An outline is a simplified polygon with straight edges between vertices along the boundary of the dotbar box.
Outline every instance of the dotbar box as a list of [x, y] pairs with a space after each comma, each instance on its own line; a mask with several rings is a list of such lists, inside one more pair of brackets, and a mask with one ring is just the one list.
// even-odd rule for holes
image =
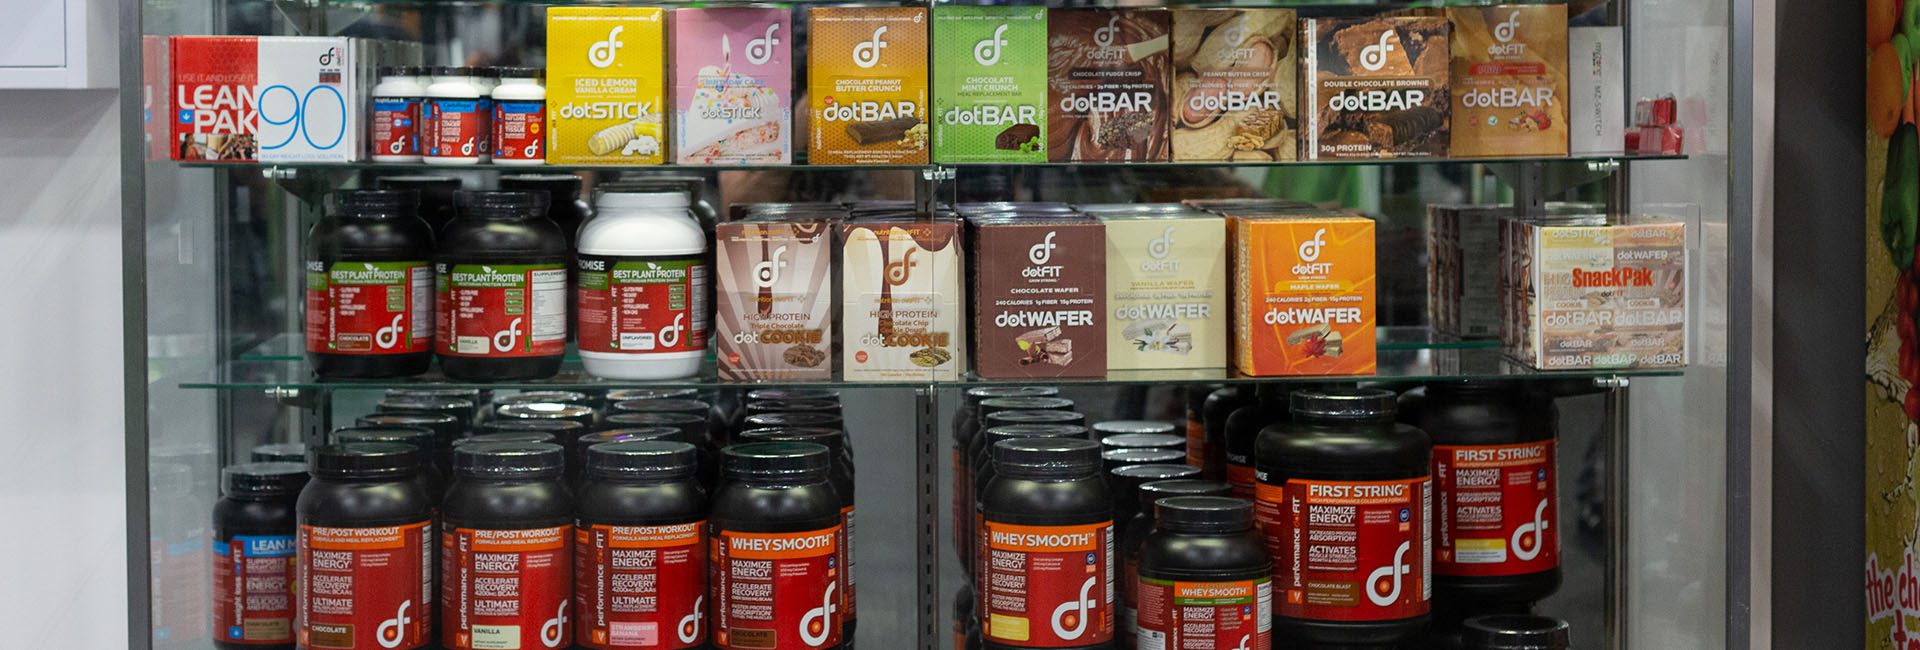
[[1172, 10], [1172, 62], [1174, 70], [1172, 154], [1176, 161], [1289, 161], [1297, 158], [1298, 87], [1298, 27], [1294, 9], [1178, 8]]
[[1302, 20], [1301, 104], [1306, 124], [1302, 127], [1302, 159], [1382, 158], [1448, 155], [1450, 139], [1450, 25], [1445, 17], [1410, 17], [1320, 18]]
[[974, 317], [974, 352], [977, 375], [986, 378], [1052, 377], [1103, 377], [1106, 373], [1106, 241], [1104, 225], [1086, 216], [1052, 217], [1017, 215], [974, 218], [968, 222], [973, 245]]
[[657, 7], [551, 7], [547, 9], [547, 40], [548, 162], [552, 164], [660, 164], [666, 161], [667, 141], [665, 126], [665, 10]]
[[1229, 215], [1235, 292], [1234, 305], [1237, 370], [1246, 375], [1362, 375], [1376, 373], [1376, 306], [1375, 225], [1372, 219], [1338, 212], [1303, 211], [1291, 214]]
[[1485, 156], [1565, 156], [1568, 152], [1568, 41], [1567, 10], [1564, 4], [1448, 7], [1447, 15], [1452, 24], [1452, 155], [1460, 157]]
[[1166, 161], [1170, 157], [1170, 14], [1162, 8], [1133, 9], [1057, 9], [1049, 12], [1048, 43], [1049, 94], [1048, 155], [1051, 162], [1100, 161]]
[[943, 163], [990, 162], [1047, 162], [1047, 9], [1043, 7], [937, 5], [933, 11], [934, 72], [933, 159]]
[[816, 7], [809, 10], [809, 95], [812, 111], [808, 160], [810, 164], [924, 164], [928, 162], [928, 27], [926, 7]]

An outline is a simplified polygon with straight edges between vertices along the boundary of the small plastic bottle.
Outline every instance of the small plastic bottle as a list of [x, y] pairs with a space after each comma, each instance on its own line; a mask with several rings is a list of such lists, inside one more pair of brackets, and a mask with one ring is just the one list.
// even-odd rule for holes
[[[492, 101], [491, 144], [493, 162], [503, 165], [545, 165], [545, 152], [546, 90], [543, 84], [544, 72], [537, 68], [511, 67], [494, 69], [499, 74], [498, 85], [491, 89], [490, 97]], [[554, 197], [556, 204], [561, 197]]]
[[689, 210], [689, 196], [683, 192], [647, 192], [643, 193], [606, 193], [598, 199], [598, 214], [582, 227], [577, 245], [579, 350], [586, 372], [597, 377], [622, 380], [660, 380], [696, 376], [706, 352], [710, 315], [706, 298], [710, 272], [706, 262], [707, 238]]
[[483, 161], [485, 141], [490, 131], [489, 123], [490, 113], [486, 108], [487, 91], [475, 78], [475, 69], [467, 67], [438, 67], [433, 69], [431, 83], [426, 89], [426, 100], [421, 107], [422, 142], [420, 152], [425, 163], [443, 165], [476, 165]]
[[421, 105], [427, 96], [428, 68], [421, 66], [386, 66], [378, 69], [379, 82], [371, 89], [371, 114], [368, 121], [370, 138], [369, 149], [371, 159], [377, 162], [415, 163], [421, 161], [420, 148], [420, 134]]

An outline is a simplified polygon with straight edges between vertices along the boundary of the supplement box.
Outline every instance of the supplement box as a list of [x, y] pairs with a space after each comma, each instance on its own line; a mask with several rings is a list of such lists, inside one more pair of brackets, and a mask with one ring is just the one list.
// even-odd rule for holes
[[910, 214], [867, 218], [843, 223], [839, 228], [841, 267], [842, 378], [851, 381], [958, 381], [966, 364], [964, 340], [966, 329], [963, 241], [962, 222], [950, 217], [927, 218]]
[[1289, 161], [1297, 158], [1298, 55], [1295, 44], [1299, 37], [1295, 10], [1291, 9], [1180, 8], [1172, 10], [1172, 64], [1174, 68], [1172, 154], [1176, 161]]
[[1110, 370], [1225, 368], [1229, 346], [1228, 331], [1226, 228], [1222, 217], [1172, 204], [1151, 210], [1097, 213], [1107, 236], [1107, 362]]
[[792, 29], [790, 11], [783, 7], [711, 7], [675, 9], [668, 14], [673, 107], [671, 140], [677, 164], [718, 165], [789, 164], [792, 160]]
[[1132, 9], [1058, 9], [1050, 11], [1048, 21], [1048, 155], [1051, 162], [1096, 161], [1164, 161], [1169, 159], [1171, 121], [1170, 13], [1162, 8]]
[[547, 9], [546, 81], [548, 112], [548, 163], [566, 165], [601, 164], [664, 164], [668, 145], [665, 129], [665, 10], [657, 7], [551, 7]]
[[997, 162], [1028, 163], [1047, 162], [1047, 11], [1045, 7], [959, 6], [941, 4], [933, 9], [933, 35], [937, 50], [933, 58], [934, 88], [933, 160], [944, 163]]
[[1448, 337], [1466, 339], [1490, 339], [1498, 336], [1500, 329], [1500, 266], [1489, 261], [1499, 259], [1501, 220], [1512, 216], [1516, 213], [1511, 206], [1477, 206], [1429, 205], [1427, 213], [1427, 288], [1429, 325], [1435, 333]]
[[1624, 150], [1626, 123], [1625, 107], [1623, 34], [1620, 27], [1575, 27], [1569, 29], [1570, 154], [1575, 155], [1593, 155], [1618, 153]]
[[1301, 211], [1291, 214], [1235, 214], [1229, 216], [1234, 291], [1235, 365], [1241, 374], [1257, 376], [1312, 375], [1363, 375], [1376, 373], [1375, 307], [1377, 294], [1374, 221], [1361, 216], [1337, 212]]
[[771, 216], [716, 224], [716, 293], [717, 353], [720, 378], [730, 381], [787, 381], [828, 380], [832, 377], [834, 252], [833, 221], [819, 218]]
[[363, 138], [361, 132], [373, 59], [377, 58], [369, 41], [341, 37], [236, 36], [173, 36], [170, 42], [172, 118], [170, 142], [174, 161], [349, 162], [362, 159]]
[[1684, 222], [1656, 217], [1636, 216], [1601, 225], [1585, 221], [1509, 219], [1503, 222], [1503, 312], [1509, 316], [1502, 337], [1509, 356], [1542, 371], [1605, 368], [1677, 368], [1687, 365], [1687, 236]]
[[1562, 4], [1451, 7], [1445, 11], [1452, 24], [1452, 156], [1565, 156], [1568, 151], [1568, 72], [1567, 7]]
[[976, 218], [968, 221], [972, 246], [974, 329], [972, 340], [977, 374], [983, 378], [1066, 377], [1104, 377], [1107, 370], [1106, 280], [1107, 246], [1104, 224], [1086, 216], [1055, 217], [1017, 214]]
[[928, 16], [926, 7], [815, 7], [808, 11], [809, 29], [808, 92], [812, 113], [807, 154], [809, 164], [870, 164], [883, 165], [926, 164], [928, 160]]
[[1433, 156], [1442, 157], [1449, 155], [1451, 100], [1448, 93], [1450, 72], [1449, 23], [1445, 17], [1413, 16], [1403, 17], [1319, 18], [1302, 20], [1301, 100], [1306, 122], [1302, 129], [1302, 160]]

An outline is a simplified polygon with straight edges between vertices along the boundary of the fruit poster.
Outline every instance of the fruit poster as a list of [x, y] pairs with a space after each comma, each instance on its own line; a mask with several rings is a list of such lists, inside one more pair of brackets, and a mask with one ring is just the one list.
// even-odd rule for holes
[[1915, 263], [1920, 216], [1920, 134], [1917, 130], [1920, 88], [1915, 72], [1920, 60], [1920, 0], [1867, 0], [1866, 40], [1866, 248], [1865, 262], [1866, 294], [1865, 473], [1867, 647], [1877, 649], [1920, 648], [1920, 589], [1911, 588], [1920, 578], [1916, 547], [1920, 545], [1920, 488], [1914, 481], [1920, 473], [1920, 335], [1916, 330], [1915, 314], [1920, 311], [1920, 266]]

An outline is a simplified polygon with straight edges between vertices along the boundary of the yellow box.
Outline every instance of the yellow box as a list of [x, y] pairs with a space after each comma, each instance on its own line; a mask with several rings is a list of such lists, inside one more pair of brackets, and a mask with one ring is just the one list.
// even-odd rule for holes
[[664, 129], [665, 97], [665, 10], [658, 7], [551, 7], [547, 11], [548, 164], [664, 164], [668, 145]]

